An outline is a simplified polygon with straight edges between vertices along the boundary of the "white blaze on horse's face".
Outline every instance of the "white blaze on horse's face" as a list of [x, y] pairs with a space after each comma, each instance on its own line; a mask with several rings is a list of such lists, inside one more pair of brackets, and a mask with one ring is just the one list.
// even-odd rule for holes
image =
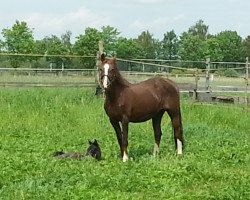
[[108, 86], [108, 76], [109, 68], [110, 68], [109, 64], [105, 63], [107, 64], [104, 64], [104, 74], [103, 87], [106, 89]]

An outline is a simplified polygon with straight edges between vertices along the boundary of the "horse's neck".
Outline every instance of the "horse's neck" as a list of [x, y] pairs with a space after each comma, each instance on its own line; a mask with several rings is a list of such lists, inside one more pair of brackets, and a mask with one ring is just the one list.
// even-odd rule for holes
[[116, 101], [117, 97], [118, 97], [120, 92], [121, 92], [122, 88], [118, 88], [122, 86], [118, 85], [114, 85], [112, 86], [106, 91], [105, 90], [106, 102], [107, 102], [111, 103]]
[[126, 88], [129, 87], [130, 83], [125, 79], [121, 77], [119, 79], [115, 80], [114, 84], [113, 82], [110, 88], [105, 92], [106, 98], [106, 102], [107, 102], [111, 103], [116, 102], [117, 98], [119, 97], [121, 92]]
[[126, 87], [127, 86], [131, 84], [124, 78], [123, 77], [120, 73], [120, 72], [118, 69], [116, 76], [116, 84], [122, 86]]

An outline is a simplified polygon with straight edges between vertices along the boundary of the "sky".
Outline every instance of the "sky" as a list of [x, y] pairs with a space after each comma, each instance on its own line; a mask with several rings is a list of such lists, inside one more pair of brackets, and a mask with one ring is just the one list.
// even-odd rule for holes
[[35, 39], [41, 39], [47, 36], [55, 35], [60, 36], [68, 30], [72, 32], [73, 39], [83, 33], [88, 26], [100, 30], [102, 26], [109, 25], [118, 29], [121, 36], [128, 38], [137, 38], [143, 31], [147, 30], [152, 34], [154, 38], [162, 39], [165, 32], [173, 30], [178, 35], [188, 30], [189, 27], [195, 24], [198, 20], [202, 19], [205, 24], [209, 26], [209, 34], [215, 34], [227, 30], [237, 31], [240, 36], [244, 38], [250, 34], [250, 0], [105, 0], [13, 0], [1, 0], [0, 7], [0, 31], [5, 28], [11, 28], [16, 20], [27, 22], [29, 28], [33, 30]]

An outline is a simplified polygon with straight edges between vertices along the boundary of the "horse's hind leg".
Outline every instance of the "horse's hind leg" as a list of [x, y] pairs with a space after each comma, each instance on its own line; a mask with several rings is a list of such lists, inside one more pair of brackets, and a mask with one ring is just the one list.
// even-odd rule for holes
[[162, 117], [164, 113], [164, 111], [160, 111], [156, 116], [152, 118], [153, 127], [154, 131], [155, 143], [154, 145], [153, 156], [156, 156], [159, 152], [159, 148], [162, 134], [161, 127], [161, 123]]
[[171, 119], [172, 124], [173, 128], [174, 134], [175, 147], [177, 151], [177, 154], [182, 154], [183, 145], [184, 145], [183, 133], [182, 122], [180, 108], [177, 110], [169, 110], [167, 111]]

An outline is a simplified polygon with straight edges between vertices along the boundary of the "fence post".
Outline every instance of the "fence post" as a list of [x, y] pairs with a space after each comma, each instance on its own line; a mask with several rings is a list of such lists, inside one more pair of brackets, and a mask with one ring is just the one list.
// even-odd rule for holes
[[196, 100], [197, 99], [198, 85], [199, 78], [198, 73], [198, 68], [196, 68], [195, 75], [195, 87], [193, 95], [193, 99]]
[[206, 60], [206, 76], [205, 89], [208, 91], [210, 87], [209, 81], [210, 75], [210, 65], [211, 67], [210, 57], [207, 57]]
[[96, 70], [95, 79], [96, 89], [95, 95], [99, 95], [103, 94], [104, 96], [104, 94], [100, 85], [99, 72], [99, 66], [101, 61], [100, 60], [101, 56], [104, 52], [104, 43], [103, 41], [99, 41], [98, 46], [99, 46], [99, 50], [97, 51], [96, 60]]
[[50, 71], [52, 71], [53, 67], [53, 63], [51, 62], [50, 61], [49, 68], [50, 66]]
[[63, 76], [64, 66], [64, 62], [62, 60], [62, 64], [61, 68], [62, 66], [61, 71], [61, 76]]
[[247, 96], [248, 92], [248, 88], [249, 82], [248, 83], [249, 75], [249, 59], [250, 58], [246, 57], [246, 70], [245, 83], [246, 83], [245, 90], [245, 103], [247, 107], [248, 103], [248, 94]]
[[100, 62], [100, 58], [104, 51], [104, 43], [103, 41], [99, 41], [98, 46], [99, 46], [99, 50], [97, 51], [96, 60], [96, 71], [97, 69], [95, 77], [95, 83], [97, 83], [99, 87], [100, 84], [99, 79], [98, 69]]

